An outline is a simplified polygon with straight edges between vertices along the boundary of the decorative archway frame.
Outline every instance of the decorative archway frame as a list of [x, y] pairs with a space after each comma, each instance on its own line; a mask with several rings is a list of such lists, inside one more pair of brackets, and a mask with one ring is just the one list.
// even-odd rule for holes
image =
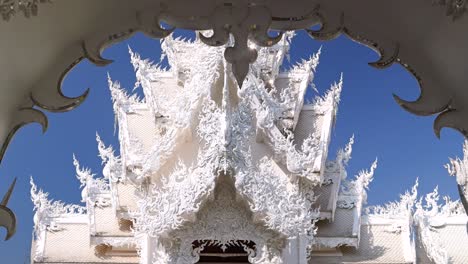
[[[5, 21], [0, 21], [0, 29], [7, 29], [2, 39], [13, 39], [17, 34], [28, 40], [28, 32], [41, 31], [39, 42], [61, 31], [65, 32], [54, 41], [39, 48], [33, 39], [17, 45], [21, 51], [44, 51], [26, 54], [17, 61], [27, 69], [22, 73], [1, 65], [0, 80], [9, 80], [2, 84], [9, 88], [0, 89], [0, 95], [16, 90], [7, 105], [0, 108], [0, 142], [0, 163], [10, 141], [18, 129], [28, 123], [37, 122], [46, 130], [48, 125], [46, 116], [40, 109], [55, 112], [69, 111], [81, 104], [90, 90], [73, 99], [62, 94], [61, 84], [67, 73], [82, 60], [87, 59], [97, 66], [105, 66], [113, 61], [101, 57], [101, 53], [106, 47], [130, 37], [136, 32], [143, 32], [153, 38], [165, 38], [175, 28], [195, 30], [213, 30], [213, 36], [199, 35], [205, 44], [217, 46], [226, 44], [231, 34], [235, 41], [225, 51], [226, 60], [232, 64], [237, 82], [241, 88], [250, 65], [256, 58], [256, 52], [248, 48], [249, 40], [261, 46], [271, 46], [279, 40], [281, 33], [275, 37], [270, 37], [268, 31], [306, 30], [315, 39], [330, 40], [342, 34], [376, 51], [381, 56], [378, 61], [369, 64], [380, 69], [399, 63], [415, 77], [421, 87], [421, 94], [415, 102], [406, 101], [395, 95], [395, 99], [405, 110], [418, 115], [438, 115], [434, 123], [434, 131], [438, 137], [443, 127], [452, 127], [468, 137], [468, 93], [464, 87], [468, 81], [468, 75], [464, 72], [467, 66], [464, 46], [468, 46], [466, 6], [466, 1], [442, 0], [418, 0], [409, 2], [405, 0], [384, 1], [366, 0], [357, 1], [329, 0], [305, 1], [257, 0], [227, 1], [211, 0], [195, 1], [183, 0], [85, 1], [75, 2], [36, 0], [11, 0], [0, 4], [0, 13]], [[28, 22], [16, 13], [23, 13], [26, 18], [36, 15], [39, 23]], [[67, 24], [78, 25], [75, 32], [67, 32]], [[174, 27], [167, 30], [160, 25], [162, 21]], [[23, 34], [15, 28], [23, 28], [29, 26], [30, 30]], [[310, 28], [321, 23], [321, 27], [318, 31]], [[1, 52], [11, 51], [0, 47]], [[32, 39], [39, 36], [30, 33]]]

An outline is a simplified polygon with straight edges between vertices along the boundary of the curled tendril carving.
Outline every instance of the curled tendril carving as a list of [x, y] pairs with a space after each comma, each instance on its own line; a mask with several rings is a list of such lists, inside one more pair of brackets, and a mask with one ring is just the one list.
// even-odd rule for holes
[[[42, 127], [44, 133], [48, 127], [48, 121], [46, 115], [34, 106], [52, 112], [63, 112], [71, 110], [80, 105], [86, 98], [89, 92], [88, 88], [83, 94], [77, 97], [69, 97], [64, 95], [62, 91], [62, 82], [67, 73], [84, 58], [82, 55], [76, 56], [79, 59], [72, 59], [76, 54], [70, 53], [61, 57], [60, 61], [52, 68], [50, 72], [37, 82], [37, 86], [32, 89], [28, 96], [26, 96], [23, 102], [16, 111], [13, 119], [9, 125], [9, 132], [4, 141], [0, 151], [0, 163], [2, 160], [9, 143], [18, 129], [27, 124], [34, 123], [39, 123]], [[72, 61], [71, 65], [68, 61]]]
[[227, 47], [224, 54], [226, 60], [233, 65], [233, 72], [238, 83], [240, 88], [247, 74], [249, 69], [249, 65], [255, 61], [257, 57], [257, 51], [249, 47], [248, 42], [250, 40], [254, 43], [260, 46], [271, 46], [277, 43], [283, 37], [281, 32], [275, 37], [271, 37], [267, 34], [272, 21], [272, 17], [268, 8], [264, 6], [239, 6], [226, 5], [222, 6], [218, 6], [211, 17], [211, 25], [213, 25], [213, 35], [209, 37], [199, 34], [200, 40], [206, 44], [212, 46], [220, 46], [228, 43], [231, 33], [233, 36], [232, 46]]
[[42, 127], [43, 132], [47, 131], [48, 123], [47, 118], [44, 113], [36, 109], [30, 108], [21, 108], [16, 112], [16, 117], [14, 122], [10, 124], [9, 132], [5, 139], [4, 143], [0, 149], [0, 161], [2, 160], [5, 153], [8, 145], [11, 140], [18, 129], [25, 125], [32, 123], [39, 123]]
[[133, 25], [129, 25], [127, 28], [123, 29], [116, 25], [112, 28], [107, 28], [105, 31], [97, 32], [82, 42], [82, 48], [84, 56], [94, 64], [98, 66], [105, 66], [113, 62], [113, 61], [102, 57], [102, 51], [111, 45], [122, 41], [131, 37], [137, 32], [142, 32], [152, 38], [165, 38], [173, 32], [174, 28], [168, 29], [161, 28], [159, 17], [161, 13], [150, 11], [141, 11], [136, 13], [136, 19]]
[[398, 58], [399, 52], [399, 44], [393, 41], [384, 40], [380, 41], [374, 41], [362, 35], [355, 33], [346, 26], [345, 21], [345, 16], [344, 12], [332, 13], [325, 11], [318, 6], [314, 9], [315, 13], [321, 24], [321, 28], [317, 30], [305, 29], [312, 38], [325, 41], [332, 40], [338, 37], [339, 35], [344, 34], [351, 39], [364, 45], [370, 48], [379, 54], [380, 57], [378, 61], [368, 63], [371, 66], [380, 69], [387, 68], [395, 62], [399, 62]]

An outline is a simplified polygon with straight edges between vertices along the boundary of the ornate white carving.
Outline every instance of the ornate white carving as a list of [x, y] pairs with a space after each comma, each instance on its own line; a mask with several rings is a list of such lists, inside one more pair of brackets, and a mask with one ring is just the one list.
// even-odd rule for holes
[[345, 180], [347, 177], [346, 167], [348, 163], [351, 158], [352, 151], [352, 147], [354, 143], [354, 134], [349, 140], [349, 141], [345, 147], [346, 148], [340, 149], [338, 150], [335, 161], [327, 161], [325, 165], [325, 175], [332, 173], [339, 173], [341, 177], [341, 180]]
[[[174, 172], [161, 180], [161, 186], [155, 185], [151, 186], [147, 192], [143, 194], [138, 203], [139, 210], [135, 213], [136, 221], [135, 228], [138, 232], [142, 232], [154, 237], [159, 236], [170, 230], [176, 229], [188, 218], [193, 218], [194, 213], [198, 210], [200, 204], [213, 188], [214, 181], [213, 164], [207, 163], [206, 166], [202, 163], [188, 168], [181, 162]], [[176, 204], [180, 206], [173, 206]]]
[[450, 163], [445, 165], [448, 171], [451, 176], [455, 176], [458, 185], [458, 189], [462, 204], [466, 212], [468, 209], [468, 141], [465, 140], [463, 147], [463, 159], [458, 158], [454, 159], [450, 159]]
[[81, 206], [70, 204], [65, 204], [60, 201], [53, 201], [48, 199], [48, 193], [44, 193], [42, 190], [38, 190], [31, 176], [30, 180], [31, 188], [31, 199], [33, 203], [35, 212], [34, 217], [34, 236], [36, 246], [34, 250], [33, 257], [35, 261], [41, 261], [44, 253], [45, 239], [45, 231], [56, 232], [61, 230], [60, 225], [55, 220], [55, 218], [79, 215], [86, 215], [86, 208]]
[[284, 245], [284, 237], [277, 233], [268, 229], [260, 222], [255, 222], [245, 202], [236, 199], [236, 191], [229, 176], [220, 176], [212, 200], [208, 200], [200, 209], [196, 217], [197, 221], [193, 223], [187, 223], [169, 234], [168, 238], [161, 239], [166, 246], [158, 251], [162, 250], [167, 253], [156, 253], [156, 254], [165, 256], [166, 262], [152, 262], [155, 263], [174, 263], [181, 264], [196, 263], [199, 258], [199, 253], [203, 248], [192, 248], [192, 242], [196, 241], [205, 240], [211, 241], [222, 248], [225, 248], [230, 245], [245, 245], [242, 241], [251, 241], [255, 243], [256, 250], [245, 248], [249, 254], [249, 259], [250, 263], [260, 263], [264, 264], [269, 263], [278, 264], [283, 263], [281, 259], [281, 250]]
[[34, 205], [35, 216], [34, 217], [34, 223], [37, 228], [42, 224], [47, 224], [45, 221], [61, 216], [72, 215], [78, 214], [82, 215], [86, 213], [86, 208], [82, 206], [70, 204], [66, 204], [60, 201], [54, 201], [48, 199], [48, 193], [44, 193], [42, 190], [38, 190], [31, 176], [30, 182], [31, 186], [31, 199]]
[[[290, 44], [295, 33], [291, 31], [283, 32], [284, 36], [277, 44], [270, 47], [261, 47], [252, 42], [249, 42], [249, 48], [257, 50], [258, 55], [257, 60], [251, 64], [251, 71], [257, 76], [259, 76], [270, 84], [274, 84], [274, 79], [280, 72], [280, 68], [283, 63], [284, 57], [289, 57]], [[302, 61], [293, 66], [293, 69], [289, 69], [286, 74], [296, 82], [306, 81], [307, 85], [313, 78], [313, 74], [310, 74], [311, 70], [315, 70], [316, 65], [318, 62], [320, 51], [318, 53], [312, 56], [315, 60], [311, 59]], [[308, 78], [304, 78], [304, 74], [308, 74]]]
[[311, 239], [315, 233], [314, 227], [314, 223], [320, 212], [312, 210], [312, 206], [315, 201], [314, 194], [312, 190], [313, 185], [305, 181], [298, 180], [297, 182], [291, 183], [287, 176], [280, 171], [278, 166], [271, 160], [264, 158], [254, 167], [258, 167], [258, 171], [251, 170], [246, 173], [240, 173], [236, 180], [236, 185], [239, 190], [248, 200], [252, 200], [250, 208], [258, 218], [266, 222], [267, 226], [273, 230], [276, 230], [288, 236], [304, 235]]
[[[358, 8], [352, 5], [341, 5], [335, 1], [331, 4], [317, 5], [323, 1], [303, 2], [291, 6], [278, 0], [260, 4], [247, 1], [240, 3], [221, 3], [209, 1], [201, 8], [196, 4], [185, 1], [181, 4], [168, 3], [159, 1], [135, 1], [135, 5], [125, 6], [129, 12], [121, 12], [112, 17], [115, 23], [102, 23], [108, 25], [99, 29], [95, 35], [88, 32], [81, 32], [69, 35], [75, 39], [68, 39], [63, 43], [79, 43], [75, 36], [86, 37], [80, 45], [69, 44], [56, 50], [67, 50], [71, 52], [61, 56], [49, 51], [58, 61], [54, 64], [47, 58], [47, 67], [36, 67], [44, 72], [52, 72], [46, 77], [51, 77], [24, 92], [32, 95], [25, 104], [18, 104], [18, 112], [12, 111], [15, 115], [26, 112], [32, 114], [27, 119], [15, 120], [9, 129], [11, 133], [5, 140], [4, 148], [18, 127], [26, 121], [39, 121], [44, 124], [44, 115], [32, 108], [34, 104], [46, 109], [56, 111], [70, 110], [84, 98], [65, 98], [60, 92], [54, 91], [54, 100], [49, 100], [50, 95], [43, 89], [55, 89], [57, 85], [46, 85], [59, 83], [67, 71], [84, 58], [88, 58], [97, 65], [103, 65], [110, 62], [100, 57], [100, 53], [106, 45], [122, 40], [137, 31], [142, 31], [154, 37], [166, 37], [172, 30], [164, 30], [159, 23], [159, 19], [163, 17], [178, 27], [196, 29], [214, 28], [214, 35], [210, 37], [201, 37], [203, 41], [212, 45], [225, 44], [231, 33], [235, 39], [234, 46], [226, 49], [226, 59], [233, 63], [237, 79], [242, 80], [247, 74], [248, 66], [254, 59], [256, 53], [248, 47], [248, 38], [260, 45], [270, 45], [280, 38], [272, 38], [267, 35], [269, 29], [284, 30], [307, 28], [319, 22], [324, 26], [318, 31], [308, 31], [313, 37], [321, 39], [330, 39], [342, 32], [354, 39], [377, 50], [382, 58], [371, 65], [381, 68], [386, 67], [395, 62], [400, 64], [414, 74], [421, 85], [422, 79], [413, 68], [419, 68], [426, 80], [427, 87], [416, 102], [407, 102], [397, 98], [398, 102], [407, 109], [418, 114], [431, 114], [443, 112], [437, 119], [435, 125], [436, 134], [444, 126], [455, 127], [463, 133], [467, 131], [463, 126], [464, 104], [457, 100], [466, 96], [457, 97], [458, 91], [447, 91], [439, 94], [440, 80], [459, 80], [439, 73], [437, 77], [431, 78], [433, 72], [425, 68], [423, 64], [431, 64], [422, 58], [430, 55], [410, 52], [413, 46], [402, 43], [401, 47], [410, 47], [400, 53], [400, 45], [393, 40], [403, 42], [412, 41], [404, 37], [387, 39], [400, 31], [391, 31], [386, 29], [399, 28], [389, 19], [378, 20], [375, 27], [367, 28], [352, 20], [345, 20], [343, 15], [370, 18], [381, 6], [376, 7], [370, 0], [368, 4], [375, 8]], [[29, 14], [35, 14], [38, 4], [46, 0], [3, 0], [0, 5], [1, 14], [6, 18], [19, 11]], [[439, 0], [434, 3], [446, 6], [448, 14], [457, 17], [466, 9], [466, 0]], [[384, 3], [388, 10], [398, 10], [407, 6], [403, 1]], [[443, 25], [448, 39], [459, 39], [458, 26], [453, 31]], [[426, 36], [418, 39], [431, 39], [432, 34], [430, 30], [419, 30]], [[454, 83], [447, 81], [450, 87], [463, 87], [463, 83]], [[457, 55], [448, 54], [442, 57], [456, 61], [453, 56], [462, 57]], [[434, 62], [444, 61], [446, 65], [450, 64], [434, 55]], [[49, 103], [59, 98], [61, 103], [57, 104]], [[427, 8], [421, 4], [421, 9], [427, 14]], [[417, 26], [428, 23], [409, 23]], [[412, 68], [407, 60], [411, 60], [411, 65], [420, 63]], [[433, 45], [439, 47], [440, 41]], [[100, 11], [106, 8], [95, 8]], [[98, 13], [95, 18], [104, 14]], [[122, 19], [129, 16], [132, 19]], [[34, 83], [38, 78], [32, 78]], [[12, 72], [5, 72], [6, 76]]]
[[104, 178], [94, 178], [95, 174], [92, 174], [90, 169], [86, 168], [80, 168], [80, 165], [78, 161], [73, 154], [73, 163], [75, 167], [77, 177], [80, 182], [83, 189], [81, 194], [82, 198], [82, 202], [86, 203], [89, 206], [110, 206], [110, 200], [99, 195], [101, 194], [106, 194], [110, 192], [108, 180]]
[[[272, 149], [276, 152], [276, 156], [285, 164], [290, 172], [300, 175], [316, 183], [320, 183], [320, 178], [318, 174], [314, 174], [314, 163], [322, 151], [321, 135], [319, 131], [314, 131], [305, 139], [300, 147], [296, 147], [293, 134], [288, 130], [281, 132], [276, 124], [279, 120], [287, 117], [287, 113], [293, 110], [299, 94], [290, 89], [289, 87], [281, 91], [280, 95], [275, 95], [276, 91], [267, 92], [264, 82], [260, 81], [258, 77], [252, 76], [245, 81], [242, 91], [244, 100], [252, 101], [252, 109], [256, 110], [257, 126], [268, 136], [268, 142], [272, 145]], [[328, 111], [336, 111], [342, 86], [341, 81], [329, 90], [324, 97], [316, 99], [314, 106], [314, 110], [318, 113], [322, 113]], [[305, 64], [310, 65], [306, 68], [311, 73], [318, 63], [318, 56], [314, 56]]]
[[370, 206], [365, 208], [365, 213], [368, 215], [372, 215], [379, 216], [387, 218], [408, 218], [409, 221], [408, 224], [411, 224], [412, 219], [411, 218], [414, 211], [414, 207], [417, 200], [417, 190], [419, 183], [417, 178], [410, 192], [406, 191], [404, 195], [400, 195], [400, 201], [386, 203], [385, 205]]
[[[215, 177], [214, 173], [218, 170], [226, 172], [237, 167], [236, 185], [241, 193], [252, 201], [251, 209], [261, 215], [266, 214], [267, 225], [274, 230], [290, 235], [309, 231], [313, 233], [313, 220], [319, 213], [311, 211], [311, 207], [313, 192], [300, 193], [298, 186], [290, 184], [287, 176], [272, 170], [270, 160], [264, 159], [256, 166], [251, 165], [249, 149], [245, 143], [249, 135], [250, 119], [245, 117], [246, 113], [241, 111], [231, 112], [232, 126], [222, 125], [225, 113], [215, 106], [212, 101], [208, 101], [203, 109], [198, 131], [201, 138], [209, 144], [205, 150], [200, 152], [198, 160], [202, 163], [188, 169], [181, 162], [177, 169], [163, 181], [163, 187], [153, 186], [149, 194], [141, 200], [140, 209], [141, 215], [137, 220], [138, 226], [149, 226], [153, 229], [145, 231], [155, 236], [169, 229], [174, 230], [190, 215], [198, 210], [199, 204], [212, 190]], [[175, 203], [181, 204], [177, 211], [170, 205]], [[225, 146], [224, 140], [228, 140], [229, 144]], [[283, 203], [289, 207], [277, 206]], [[239, 108], [245, 107], [241, 102]], [[150, 208], [154, 208], [155, 212], [153, 214]], [[301, 225], [296, 221], [303, 221]], [[259, 171], [255, 169], [258, 165]]]
[[104, 177], [108, 183], [111, 196], [111, 202], [115, 211], [117, 209], [118, 197], [117, 189], [116, 184], [123, 182], [125, 175], [123, 171], [123, 167], [122, 162], [120, 157], [116, 157], [113, 150], [112, 146], [105, 147], [105, 146], [99, 135], [96, 132], [96, 140], [98, 144], [98, 148], [99, 154], [102, 160], [103, 168], [102, 172]]
[[[167, 118], [167, 123], [165, 126], [165, 133], [156, 142], [149, 153], [136, 153], [135, 164], [141, 164], [142, 171], [136, 173], [137, 177], [145, 177], [158, 170], [171, 155], [179, 142], [182, 142], [185, 137], [189, 137], [190, 129], [196, 121], [198, 112], [193, 110], [199, 109], [208, 94], [212, 83], [219, 77], [216, 73], [219, 71], [222, 61], [221, 49], [211, 48], [204, 45], [198, 40], [191, 42], [186, 42], [176, 39], [168, 38], [162, 45], [163, 50], [170, 61], [172, 68], [165, 73], [157, 67], [152, 66], [146, 61], [142, 61], [139, 56], [131, 53], [133, 64], [136, 72], [137, 80], [137, 86], [141, 85], [145, 94], [147, 104], [155, 115]], [[157, 82], [158, 75], [170, 73], [174, 76], [180, 71], [185, 69], [190, 69], [189, 75], [185, 77], [184, 92], [176, 96], [168, 97], [163, 87], [160, 89], [154, 89], [154, 82]], [[180, 58], [178, 54], [174, 54], [182, 47], [192, 50], [197, 57], [188, 57]]]
[[[200, 249], [192, 250], [192, 242], [196, 240], [212, 240], [221, 245], [247, 240], [255, 242], [257, 251], [250, 256], [252, 263], [280, 263], [280, 248], [271, 249], [272, 244], [264, 236], [279, 238], [299, 236], [307, 238], [304, 247], [311, 242], [315, 232], [314, 224], [320, 213], [311, 208], [315, 201], [313, 188], [319, 181], [319, 174], [313, 178], [309, 175], [312, 168], [311, 160], [316, 154], [319, 140], [313, 140], [314, 134], [307, 139], [300, 150], [296, 149], [290, 131], [286, 137], [277, 129], [276, 122], [296, 104], [301, 93], [289, 94], [287, 89], [278, 95], [264, 91], [265, 81], [251, 73], [246, 80], [242, 90], [237, 90], [230, 65], [223, 60], [219, 49], [210, 50], [196, 42], [187, 43], [168, 38], [163, 49], [170, 63], [176, 67], [163, 71], [131, 52], [132, 59], [137, 75], [137, 86], [141, 86], [145, 94], [145, 102], [156, 115], [167, 116], [167, 135], [172, 129], [175, 136], [160, 138], [152, 149], [150, 154], [141, 153], [149, 166], [144, 167], [140, 176], [145, 177], [158, 172], [163, 158], [171, 157], [176, 141], [180, 143], [180, 136], [185, 130], [195, 125], [199, 147], [197, 157], [190, 165], [181, 159], [171, 173], [161, 174], [149, 181], [139, 183], [141, 192], [138, 203], [138, 210], [134, 212], [136, 236], [147, 235], [159, 249], [154, 254], [171, 263], [193, 263]], [[288, 150], [285, 160], [289, 160], [288, 170], [284, 171], [271, 157], [253, 157], [250, 147], [256, 126], [264, 129], [273, 128], [279, 132], [271, 142], [274, 151]], [[167, 98], [170, 102], [159, 99], [157, 93], [163, 93], [155, 82], [167, 73], [183, 82], [185, 91], [176, 98]], [[218, 195], [214, 186], [220, 177], [232, 177], [234, 198], [244, 200], [250, 211], [247, 216], [234, 210], [228, 209], [238, 203], [224, 195]], [[322, 99], [317, 100], [316, 107], [323, 111], [333, 111], [336, 107], [337, 95], [342, 88], [339, 83]], [[197, 49], [193, 54], [216, 53], [200, 67], [200, 60], [187, 61], [187, 58], [180, 58], [177, 49], [182, 46]], [[219, 78], [224, 82], [221, 101], [211, 100], [212, 91], [208, 90]], [[224, 203], [209, 210], [217, 213], [208, 218], [203, 208], [214, 200]], [[316, 65], [318, 57], [313, 57], [306, 68], [309, 74]], [[244, 223], [245, 233], [234, 221], [252, 220], [251, 226]], [[290, 176], [289, 170], [308, 178]], [[145, 258], [153, 254], [141, 252]], [[268, 113], [268, 109], [275, 109], [273, 114]], [[119, 123], [125, 120], [118, 116]], [[124, 102], [129, 96], [122, 96]], [[124, 113], [117, 109], [117, 115]], [[159, 144], [167, 144], [167, 149]], [[141, 245], [143, 251], [148, 249]]]
[[467, 180], [468, 182], [468, 142], [466, 139], [463, 145], [463, 159], [458, 158], [458, 157], [454, 159], [450, 158], [450, 163], [445, 165], [448, 171], [451, 176], [455, 176], [457, 181], [458, 185], [464, 186], [464, 187], [468, 185]]
[[[361, 208], [362, 205], [366, 203], [367, 199], [367, 190], [370, 183], [373, 180], [374, 172], [377, 167], [377, 158], [371, 166], [369, 170], [364, 170], [360, 171], [354, 180], [344, 180], [341, 186], [339, 197], [337, 203], [337, 207], [347, 209], [351, 209], [355, 206]], [[353, 141], [353, 137], [348, 146], [351, 147]]]
[[[171, 263], [172, 259], [169, 252], [166, 252], [166, 248], [162, 245], [162, 243], [158, 241], [153, 251], [152, 256], [152, 264], [164, 264]], [[150, 263], [146, 258], [142, 256], [140, 263]]]
[[129, 95], [120, 87], [120, 83], [112, 81], [110, 75], [108, 75], [108, 84], [111, 94], [113, 105], [115, 116], [117, 120], [120, 120], [121, 116], [126, 113], [130, 113], [135, 112], [134, 107], [145, 102], [141, 99], [135, 94], [133, 95]]
[[449, 263], [449, 256], [440, 237], [438, 228], [444, 227], [450, 218], [455, 217], [459, 219], [460, 215], [465, 217], [465, 211], [460, 201], [453, 201], [448, 197], [444, 197], [445, 204], [439, 204], [439, 196], [437, 187], [430, 193], [425, 195], [425, 205], [422, 198], [418, 199], [417, 194], [418, 180], [417, 180], [411, 191], [400, 196], [400, 201], [388, 203], [382, 206], [371, 206], [366, 208], [365, 212], [370, 217], [377, 217], [395, 220], [389, 222], [389, 226], [385, 230], [386, 232], [399, 233], [404, 232], [402, 237], [404, 245], [414, 246], [413, 241], [408, 244], [406, 240], [410, 240], [412, 230], [414, 230], [422, 244], [430, 259], [436, 263]]
[[115, 156], [112, 146], [106, 147], [98, 134], [96, 132], [96, 139], [98, 146], [99, 156], [101, 157], [103, 166], [103, 177], [111, 183], [117, 183], [122, 181], [123, 174], [122, 170], [122, 166], [121, 162], [120, 157]]
[[[127, 122], [126, 117], [127, 113], [131, 113], [135, 111], [135, 105], [143, 104], [143, 101], [135, 95], [129, 96], [124, 90], [120, 88], [120, 84], [111, 80], [110, 76], [108, 76], [108, 83], [112, 98], [115, 117], [119, 130], [119, 140], [121, 143], [121, 157], [123, 165], [130, 164], [126, 169], [131, 169], [139, 167], [141, 171], [141, 155], [142, 143], [133, 138], [131, 140], [125, 125]], [[123, 176], [128, 176], [128, 174], [124, 174]], [[132, 148], [129, 146], [135, 146]]]
[[[344, 149], [340, 149], [337, 154], [337, 157], [336, 162], [340, 165], [341, 169], [341, 171], [345, 171], [345, 167], [349, 164], [348, 163], [351, 158], [352, 151], [352, 147], [354, 143], [354, 135], [352, 135]], [[346, 174], [345, 176], [344, 180], [346, 178]]]
[[454, 216], [463, 216], [467, 213], [465, 209], [459, 199], [454, 201], [452, 200], [447, 196], [443, 196], [444, 203], [440, 209], [440, 215], [443, 216], [447, 217]]
[[335, 248], [343, 246], [348, 246], [355, 247], [359, 246], [356, 238], [342, 237], [318, 237], [314, 239], [314, 246], [326, 248]]
[[426, 195], [425, 200], [426, 203], [423, 208], [422, 200], [418, 201], [415, 205], [416, 209], [414, 215], [414, 219], [418, 226], [419, 231], [420, 239], [427, 253], [429, 258], [437, 264], [441, 264], [448, 263], [449, 259], [447, 251], [444, 247], [437, 230], [431, 226], [431, 218], [438, 215], [440, 206], [438, 204], [439, 197], [438, 192], [438, 188], [436, 187], [433, 192]]
[[[227, 171], [230, 162], [224, 154], [227, 150], [224, 139], [225, 131], [220, 128], [224, 117], [221, 109], [217, 108], [213, 101], [208, 100], [203, 106], [200, 116], [198, 131], [202, 143], [206, 146], [199, 151], [196, 163], [188, 168], [184, 163], [179, 162], [173, 173], [162, 177], [160, 185], [155, 184], [151, 186], [149, 191], [142, 196], [139, 202], [139, 210], [136, 214], [136, 227], [138, 231], [146, 233], [153, 237], [157, 237], [171, 230], [176, 230], [182, 224], [189, 219], [194, 217], [201, 204], [212, 191], [217, 174], [221, 171]], [[173, 204], [180, 204], [180, 206], [174, 208]], [[224, 126], [224, 129], [230, 129], [231, 127]]]
[[[255, 241], [256, 249], [245, 248], [252, 263], [282, 263], [280, 254], [284, 237], [305, 236], [310, 244], [315, 233], [314, 222], [320, 215], [311, 208], [315, 200], [313, 189], [322, 179], [311, 175], [312, 163], [320, 149], [316, 146], [324, 144], [315, 130], [298, 149], [291, 132], [287, 130], [282, 131], [278, 123], [282, 118], [291, 116], [290, 112], [296, 107], [301, 93], [291, 87], [278, 91], [262, 71], [250, 73], [244, 83], [243, 89], [232, 94], [233, 79], [230, 66], [222, 60], [220, 49], [211, 49], [200, 44], [198, 40], [188, 43], [170, 38], [165, 41], [165, 54], [171, 62], [179, 61], [172, 70], [163, 70], [144, 61], [131, 51], [132, 62], [137, 73], [137, 87], [141, 86], [145, 94], [145, 101], [126, 94], [115, 81], [108, 80], [119, 125], [126, 122], [125, 115], [139, 111], [138, 106], [148, 106], [156, 117], [164, 117], [167, 121], [166, 135], [158, 139], [149, 154], [142, 151], [141, 144], [128, 138], [128, 129], [122, 126], [120, 130], [121, 142], [128, 145], [128, 150], [140, 149], [132, 154], [122, 153], [122, 158], [115, 157], [111, 147], [106, 148], [97, 135], [99, 152], [105, 166], [103, 171], [104, 179], [95, 179], [89, 170], [80, 168], [78, 162], [74, 160], [78, 178], [84, 187], [82, 197], [84, 201], [91, 201], [94, 206], [108, 206], [108, 200], [96, 194], [109, 193], [113, 183], [122, 181], [130, 166], [134, 166], [132, 180], [140, 190], [138, 210], [131, 215], [135, 218], [135, 236], [147, 235], [156, 242], [148, 256], [155, 255], [153, 263], [195, 263], [202, 246], [194, 249], [191, 243], [196, 240], [209, 240], [223, 247], [234, 244], [245, 246], [244, 240]], [[356, 179], [346, 181], [341, 191], [337, 206], [350, 209], [356, 207], [360, 218], [360, 209], [366, 198], [366, 190], [373, 177], [376, 166], [376, 161], [369, 170], [360, 172]], [[181, 142], [181, 134], [192, 132], [199, 145], [195, 161], [189, 164], [182, 158], [171, 173], [152, 174], [158, 172], [165, 160], [170, 158], [177, 143]], [[342, 79], [327, 94], [313, 103], [316, 113], [336, 115], [342, 84]], [[255, 129], [263, 129], [277, 157], [262, 157], [254, 159], [250, 148]], [[153, 88], [161, 76], [169, 74], [177, 76], [178, 81], [184, 83], [184, 93], [179, 97], [158, 97], [165, 92]], [[414, 189], [412, 194], [404, 194], [401, 203], [374, 210], [383, 213], [397, 215], [413, 206], [416, 197]], [[346, 180], [345, 167], [350, 158], [354, 137], [344, 149], [339, 151], [336, 161], [327, 168], [342, 172], [342, 178]], [[318, 62], [318, 55], [291, 70], [288, 74], [313, 73]], [[197, 49], [195, 62], [178, 58], [177, 49], [183, 47]], [[327, 245], [356, 245], [358, 239], [336, 238], [323, 243]], [[217, 98], [209, 88], [218, 80], [224, 80], [222, 99]], [[454, 202], [447, 202], [446, 213], [457, 212], [460, 207]], [[392, 225], [385, 231], [397, 233], [402, 232], [403, 225]], [[206, 54], [214, 55], [200, 65], [194, 65]], [[234, 182], [230, 185], [218, 182], [223, 176]], [[61, 227], [52, 223], [48, 227], [48, 231], [58, 231]], [[277, 53], [285, 55], [287, 44]], [[259, 54], [267, 54], [266, 49], [260, 49]], [[265, 89], [268, 85], [272, 85], [270, 93]], [[251, 68], [262, 67], [261, 62]], [[280, 166], [282, 161], [286, 166]]]

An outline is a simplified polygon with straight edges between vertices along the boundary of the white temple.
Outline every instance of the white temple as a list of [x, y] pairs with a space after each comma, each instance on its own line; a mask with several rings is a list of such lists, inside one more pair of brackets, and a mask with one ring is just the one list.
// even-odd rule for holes
[[[32, 180], [31, 196], [35, 207], [35, 230], [31, 253], [31, 263], [140, 263], [144, 264], [243, 263], [301, 264], [308, 263], [468, 263], [466, 224], [468, 219], [460, 202], [447, 199], [441, 206], [437, 190], [423, 197], [418, 197], [417, 184], [398, 201], [381, 206], [366, 207], [366, 190], [373, 179], [377, 161], [353, 178], [347, 176], [346, 166], [351, 157], [353, 138], [337, 155], [336, 160], [328, 160], [328, 148], [340, 98], [342, 80], [332, 86], [326, 94], [310, 103], [304, 102], [305, 92], [312, 82], [319, 59], [319, 53], [284, 72], [279, 70], [287, 53], [292, 36], [288, 35], [270, 49], [250, 45], [259, 52], [240, 90], [224, 55], [224, 47], [209, 47], [197, 40], [189, 42], [169, 37], [162, 42], [163, 53], [171, 68], [165, 69], [144, 60], [130, 51], [138, 82], [145, 95], [144, 99], [129, 95], [109, 78], [109, 86], [112, 94], [120, 141], [120, 157], [115, 156], [113, 148], [106, 146], [97, 135], [99, 153], [104, 163], [102, 177], [97, 177], [74, 160], [78, 179], [81, 183], [83, 207], [50, 200], [47, 193], [37, 189]], [[467, 155], [464, 160], [452, 160], [448, 170], [465, 184], [468, 168]]]

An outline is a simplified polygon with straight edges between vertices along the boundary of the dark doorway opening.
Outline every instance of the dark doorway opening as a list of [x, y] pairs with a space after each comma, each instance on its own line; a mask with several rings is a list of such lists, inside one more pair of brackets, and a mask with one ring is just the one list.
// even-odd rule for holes
[[218, 263], [245, 264], [250, 263], [248, 259], [249, 253], [243, 248], [246, 247], [249, 249], [256, 250], [255, 244], [251, 241], [234, 241], [225, 246], [221, 244], [216, 241], [204, 240], [199, 240], [192, 243], [193, 248], [198, 248], [202, 245], [203, 249], [200, 253], [200, 257], [199, 264], [208, 263], [215, 264], [213, 263]]

